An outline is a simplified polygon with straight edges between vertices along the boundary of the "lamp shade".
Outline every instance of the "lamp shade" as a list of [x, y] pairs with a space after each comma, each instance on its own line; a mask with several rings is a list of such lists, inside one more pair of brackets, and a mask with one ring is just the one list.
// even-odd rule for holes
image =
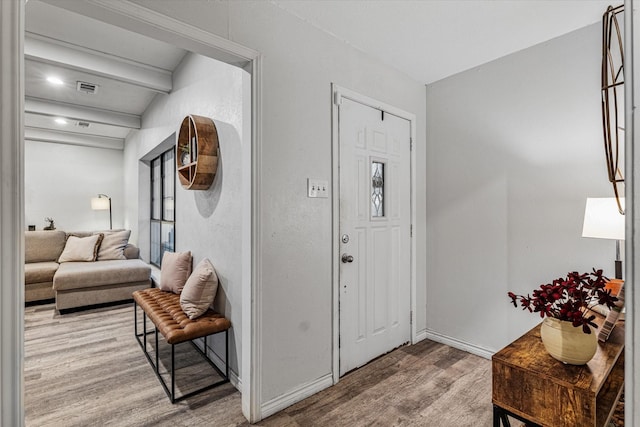
[[[619, 213], [617, 202], [615, 198], [587, 198], [584, 219], [582, 236], [584, 237], [623, 240], [625, 239], [625, 216]], [[621, 205], [624, 209], [624, 198], [620, 198]]]
[[92, 210], [109, 210], [110, 208], [110, 199], [105, 197], [96, 197], [91, 199], [91, 206]]

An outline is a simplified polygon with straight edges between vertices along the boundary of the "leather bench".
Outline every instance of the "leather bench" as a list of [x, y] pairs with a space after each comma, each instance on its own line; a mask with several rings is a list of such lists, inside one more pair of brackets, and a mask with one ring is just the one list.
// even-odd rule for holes
[[[193, 320], [189, 319], [180, 307], [180, 295], [154, 288], [149, 288], [133, 292], [134, 304], [134, 332], [137, 340], [144, 352], [147, 359], [152, 366], [161, 384], [172, 403], [182, 400], [201, 392], [223, 384], [229, 381], [229, 365], [228, 360], [229, 348], [228, 331], [231, 326], [230, 321], [220, 314], [216, 313], [210, 309], [199, 317]], [[190, 392], [179, 397], [175, 396], [175, 345], [189, 340], [223, 379], [194, 391]], [[207, 356], [207, 347], [205, 339], [204, 351], [194, 344], [192, 340], [223, 332], [225, 333], [225, 370], [224, 374]], [[165, 340], [171, 347], [171, 366], [170, 370], [171, 388], [168, 387], [160, 373], [158, 361], [159, 357], [158, 333], [162, 334]], [[147, 337], [150, 333], [155, 335], [155, 364], [147, 349]], [[138, 332], [137, 306], [143, 310], [143, 333]], [[146, 322], [148, 317], [155, 326], [154, 331], [147, 331]]]

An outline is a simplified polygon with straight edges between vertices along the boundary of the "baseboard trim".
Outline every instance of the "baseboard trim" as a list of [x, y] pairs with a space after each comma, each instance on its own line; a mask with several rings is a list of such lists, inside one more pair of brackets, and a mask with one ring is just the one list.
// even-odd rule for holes
[[426, 339], [427, 339], [427, 329], [419, 331], [416, 334], [415, 343], [417, 343]]
[[243, 393], [242, 386], [242, 382], [240, 378], [237, 373], [232, 370], [230, 370], [229, 376], [230, 382], [240, 393], [241, 394]]
[[489, 349], [462, 341], [427, 329], [424, 332], [425, 338], [433, 341], [438, 342], [463, 351], [488, 359], [490, 359], [495, 352]]
[[261, 405], [261, 418], [264, 419], [300, 401], [333, 385], [333, 375], [330, 373], [315, 380], [311, 381], [296, 388]]

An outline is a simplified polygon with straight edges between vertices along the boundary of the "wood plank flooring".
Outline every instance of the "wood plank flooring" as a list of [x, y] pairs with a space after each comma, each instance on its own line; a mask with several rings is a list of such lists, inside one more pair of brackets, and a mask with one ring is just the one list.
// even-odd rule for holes
[[[131, 304], [89, 310], [61, 315], [56, 314], [52, 304], [25, 308], [25, 409], [26, 425], [30, 427], [71, 426], [248, 426], [240, 410], [240, 395], [232, 385], [228, 384], [173, 405], [168, 400], [133, 335], [133, 317]], [[257, 425], [284, 427], [324, 426], [432, 426], [443, 427], [492, 426], [491, 361], [427, 340], [412, 346], [402, 347], [343, 377], [337, 385], [300, 402], [262, 421]], [[212, 369], [203, 363], [203, 369]]]

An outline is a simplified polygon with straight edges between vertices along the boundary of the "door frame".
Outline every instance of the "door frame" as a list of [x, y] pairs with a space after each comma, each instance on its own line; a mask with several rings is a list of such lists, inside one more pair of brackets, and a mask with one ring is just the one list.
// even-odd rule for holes
[[[243, 179], [242, 245], [243, 269], [249, 273], [242, 278], [242, 354], [239, 363], [243, 374], [241, 380], [242, 412], [251, 423], [261, 420], [261, 385], [262, 372], [260, 346], [262, 331], [260, 322], [262, 282], [259, 272], [261, 264], [260, 239], [261, 222], [260, 215], [262, 131], [262, 53], [127, 0], [56, 0], [52, 4], [62, 7], [72, 7], [76, 12], [110, 24], [165, 41], [199, 54], [241, 67], [251, 74], [251, 145], [242, 151]], [[23, 366], [24, 352], [24, 219], [24, 61], [25, 1], [0, 1], [0, 24], [2, 45], [8, 48], [0, 50], [0, 62], [12, 65], [8, 79], [3, 80], [2, 87], [13, 89], [0, 91], [2, 108], [0, 134], [0, 150], [3, 154], [0, 168], [7, 191], [0, 189], [2, 221], [0, 221], [0, 271], [1, 275], [0, 298], [0, 370], [2, 380], [0, 386], [0, 425], [23, 426], [24, 422], [23, 394], [24, 390]]]
[[[340, 289], [339, 278], [340, 264], [339, 260], [340, 246], [340, 198], [339, 155], [340, 151], [339, 130], [339, 106], [344, 98], [348, 99], [385, 112], [407, 120], [410, 124], [410, 136], [411, 140], [410, 157], [410, 220], [412, 227], [416, 225], [416, 168], [413, 144], [416, 139], [416, 116], [412, 113], [338, 85], [332, 82], [331, 87], [331, 99], [332, 103], [331, 120], [332, 142], [332, 298], [333, 302], [332, 319], [332, 364], [333, 384], [339, 383], [339, 364], [340, 356], [339, 339], [340, 330], [339, 323], [340, 319], [339, 304]], [[411, 344], [417, 343], [417, 337], [415, 317], [416, 313], [416, 239], [413, 232], [410, 236], [410, 305], [409, 309], [411, 314], [410, 334]]]

